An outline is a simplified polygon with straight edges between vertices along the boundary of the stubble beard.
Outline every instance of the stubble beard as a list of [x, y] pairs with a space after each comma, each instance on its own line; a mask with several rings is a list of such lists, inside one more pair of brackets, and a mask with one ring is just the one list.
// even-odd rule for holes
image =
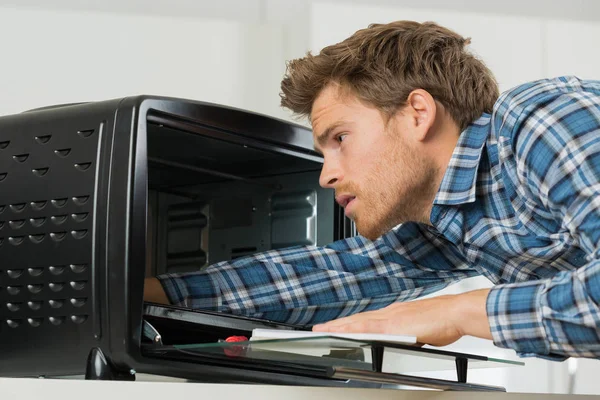
[[371, 240], [375, 240], [392, 229], [399, 224], [411, 221], [420, 222], [429, 222], [429, 211], [438, 186], [436, 179], [437, 171], [433, 164], [423, 157], [419, 157], [413, 150], [405, 145], [400, 155], [401, 142], [387, 157], [382, 158], [376, 166], [373, 175], [368, 184], [360, 190], [361, 195], [357, 197], [361, 203], [361, 213], [355, 213], [354, 219], [358, 232], [363, 236]]

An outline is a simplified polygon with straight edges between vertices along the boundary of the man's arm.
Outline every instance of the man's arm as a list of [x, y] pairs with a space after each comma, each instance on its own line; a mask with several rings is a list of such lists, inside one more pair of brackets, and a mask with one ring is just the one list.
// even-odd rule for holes
[[145, 299], [164, 299], [157, 284], [161, 285], [168, 303], [193, 308], [226, 312], [303, 325], [310, 325], [342, 317], [363, 311], [378, 309], [397, 301], [407, 300], [436, 291], [457, 280], [477, 275], [476, 271], [468, 266], [455, 248], [420, 225], [414, 224], [405, 224], [373, 242], [361, 237], [355, 237], [333, 243], [324, 247], [298, 247], [272, 251], [213, 265], [203, 271], [183, 274], [168, 274], [159, 276], [157, 281], [149, 281]]

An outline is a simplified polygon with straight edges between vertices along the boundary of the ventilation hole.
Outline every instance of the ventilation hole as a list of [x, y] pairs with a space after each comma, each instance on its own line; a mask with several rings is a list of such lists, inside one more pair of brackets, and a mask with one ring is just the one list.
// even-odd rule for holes
[[0, 231], [4, 226], [5, 222], [4, 221], [0, 221]]
[[27, 288], [31, 294], [36, 294], [42, 291], [43, 287], [43, 285], [39, 284], [29, 284], [28, 286], [27, 284]]
[[36, 311], [40, 309], [42, 305], [42, 302], [38, 301], [30, 301], [28, 302], [27, 303], [28, 307], [32, 310]]
[[[9, 311], [14, 312], [19, 311], [21, 307], [21, 303], [7, 303], [6, 305]], [[72, 300], [74, 300], [73, 298]]]
[[6, 178], [8, 174], [6, 173], [0, 173], [0, 182], [6, 179]]
[[0, 247], [4, 242], [4, 238], [0, 238]]
[[45, 236], [45, 234], [33, 234], [28, 236], [30, 241], [35, 244], [39, 244], [40, 243], [44, 240]]
[[49, 269], [50, 273], [56, 276], [57, 276], [63, 273], [65, 269], [65, 266], [50, 266]]
[[78, 197], [73, 197], [72, 199], [75, 204], [79, 206], [84, 206], [82, 205], [86, 204], [89, 199], [89, 196], [76, 196]]
[[48, 286], [52, 292], [60, 292], [64, 287], [64, 283], [49, 283]]
[[45, 135], [41, 136], [36, 136], [35, 139], [39, 144], [45, 144], [49, 142], [52, 136], [53, 135]]
[[66, 232], [57, 232], [53, 233], [50, 233], [50, 238], [56, 242], [59, 242], [63, 240], [66, 236]]
[[75, 168], [81, 171], [85, 171], [89, 169], [91, 165], [91, 163], [78, 163], [74, 164]]
[[47, 202], [48, 201], [34, 201], [30, 203], [31, 208], [37, 211], [41, 210], [46, 206]]
[[63, 224], [67, 219], [67, 215], [59, 215], [55, 216], [52, 216], [51, 219], [52, 222], [57, 225]]
[[49, 317], [48, 319], [50, 323], [56, 326], [60, 325], [64, 322], [65, 318], [66, 317]]
[[7, 325], [11, 328], [17, 328], [20, 324], [21, 321], [19, 320], [15, 320], [7, 319], [6, 321]]
[[[88, 216], [88, 213], [78, 213], [74, 214], [71, 214], [71, 218], [76, 222], [82, 222], [86, 220]], [[1, 230], [1, 225], [0, 228]]]
[[0, 143], [0, 149], [3, 149], [7, 148], [10, 143], [10, 141], [3, 141], [1, 142]]
[[77, 324], [81, 324], [85, 322], [87, 319], [87, 315], [72, 315], [71, 318], [72, 321]]
[[79, 291], [84, 289], [85, 287], [86, 282], [84, 281], [71, 281], [70, 284], [71, 287], [75, 290]]
[[61, 208], [65, 206], [67, 204], [68, 198], [61, 198], [57, 199], [51, 200], [52, 205], [57, 208]]
[[87, 230], [73, 230], [75, 231], [71, 231], [72, 236], [76, 239], [81, 239], [85, 237], [87, 233]]
[[7, 270], [7, 275], [11, 278], [16, 279], [20, 277], [22, 275], [23, 271], [22, 269], [15, 269], [17, 270], [10, 269], [12, 270]]
[[0, 205], [0, 213], [4, 212], [4, 211], [6, 207], [7, 206], [2, 205], [1, 207]]
[[81, 138], [86, 138], [91, 136], [93, 134], [95, 130], [93, 129], [89, 129], [87, 130], [81, 130], [77, 132], [79, 136], [83, 137]]
[[30, 276], [35, 277], [40, 276], [43, 272], [43, 268], [28, 268], [28, 272]]
[[69, 149], [58, 149], [54, 151], [55, 154], [60, 157], [63, 158], [67, 157], [70, 153], [71, 151], [70, 147]]
[[82, 307], [86, 302], [86, 298], [71, 298], [70, 300], [71, 304], [75, 307]]
[[17, 236], [13, 237], [9, 237], [8, 239], [10, 244], [17, 246], [23, 243], [24, 239], [24, 236]]
[[16, 220], [12, 221], [9, 221], [9, 225], [11, 228], [12, 229], [16, 230], [21, 228], [24, 226], [25, 222], [25, 220]]
[[45, 223], [46, 219], [45, 217], [42, 217], [38, 218], [30, 218], [30, 224], [34, 227], [40, 227]]
[[72, 264], [69, 266], [72, 272], [77, 273], [82, 273], [87, 269], [87, 265], [85, 264]]
[[34, 169], [32, 170], [33, 174], [39, 177], [44, 177], [42, 176], [46, 175], [49, 170], [49, 168], [37, 168], [39, 169]]
[[21, 290], [21, 286], [8, 286], [7, 285], [6, 290], [10, 295], [15, 295], [19, 294]]
[[16, 204], [10, 205], [10, 208], [13, 212], [18, 213], [22, 212], [24, 209], [26, 205], [25, 203], [20, 203]]
[[29, 155], [30, 154], [22, 154], [18, 155], [13, 155], [13, 160], [15, 160], [17, 162], [22, 163], [26, 161], [28, 159]]
[[55, 309], [61, 308], [64, 305], [64, 301], [62, 300], [49, 300], [48, 303], [50, 306], [51, 307]]
[[30, 326], [35, 327], [39, 327], [42, 323], [43, 320], [40, 318], [28, 318], [27, 321], [28, 322]]

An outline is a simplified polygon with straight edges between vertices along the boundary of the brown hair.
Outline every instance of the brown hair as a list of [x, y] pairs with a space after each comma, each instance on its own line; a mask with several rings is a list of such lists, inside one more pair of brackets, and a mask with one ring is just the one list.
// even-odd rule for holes
[[287, 63], [287, 70], [281, 85], [281, 105], [302, 116], [310, 116], [313, 103], [323, 88], [333, 82], [339, 83], [343, 89], [348, 89], [362, 101], [375, 106], [389, 118], [404, 105], [411, 91], [419, 88], [427, 91], [446, 108], [461, 130], [480, 117], [483, 112], [490, 112], [499, 95], [497, 84], [491, 72], [485, 64], [464, 48], [471, 40], [432, 22], [420, 23], [409, 21], [397, 21], [387, 24], [373, 24], [339, 43], [325, 48], [316, 56], [309, 53], [303, 58], [292, 60]]

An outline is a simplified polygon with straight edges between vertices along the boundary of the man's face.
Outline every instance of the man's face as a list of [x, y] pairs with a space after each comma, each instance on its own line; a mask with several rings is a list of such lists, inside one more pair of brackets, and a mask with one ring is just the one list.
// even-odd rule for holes
[[374, 240], [400, 223], [422, 219], [425, 205], [424, 199], [428, 199], [433, 191], [435, 169], [432, 162], [419, 153], [416, 143], [410, 137], [412, 126], [409, 115], [396, 114], [387, 124], [379, 110], [361, 103], [353, 94], [340, 94], [338, 85], [330, 84], [320, 94], [314, 102], [311, 115], [315, 148], [324, 155], [324, 162], [319, 182], [322, 187], [335, 189], [337, 202], [345, 209], [345, 215], [355, 221], [358, 232], [369, 239]]

